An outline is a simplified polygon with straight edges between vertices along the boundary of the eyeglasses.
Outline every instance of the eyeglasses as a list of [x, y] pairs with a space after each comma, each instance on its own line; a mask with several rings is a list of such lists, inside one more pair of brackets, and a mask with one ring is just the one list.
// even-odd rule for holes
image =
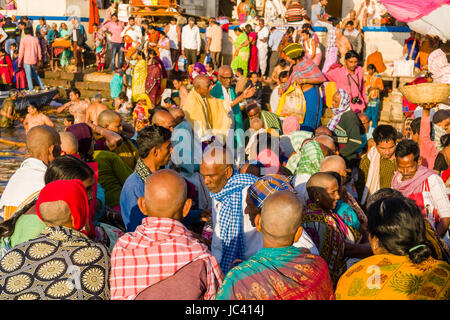
[[235, 77], [234, 76], [226, 77], [219, 75], [219, 77], [225, 80], [231, 80]]

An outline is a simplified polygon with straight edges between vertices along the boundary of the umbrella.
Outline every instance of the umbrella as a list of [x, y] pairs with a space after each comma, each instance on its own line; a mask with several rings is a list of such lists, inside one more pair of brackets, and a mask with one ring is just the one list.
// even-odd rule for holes
[[450, 25], [447, 20], [450, 15], [450, 0], [428, 0], [424, 1], [398, 0], [379, 0], [381, 2], [392, 16], [399, 21], [406, 22], [411, 29], [421, 34], [426, 34], [440, 37], [445, 43], [450, 37]]

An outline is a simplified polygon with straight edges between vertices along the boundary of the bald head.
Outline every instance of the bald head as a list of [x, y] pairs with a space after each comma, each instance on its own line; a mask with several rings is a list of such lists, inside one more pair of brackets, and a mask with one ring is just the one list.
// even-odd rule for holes
[[208, 76], [204, 75], [199, 75], [195, 77], [193, 84], [195, 90], [199, 95], [203, 97], [207, 97], [209, 95], [210, 89], [211, 81]]
[[214, 147], [210, 148], [207, 148], [204, 152], [202, 159], [202, 164], [211, 165], [228, 165], [233, 163], [233, 157], [231, 153], [225, 148], [221, 147]]
[[104, 128], [107, 128], [110, 124], [118, 119], [120, 119], [120, 115], [115, 112], [116, 111], [110, 110], [105, 110], [101, 112], [98, 117], [98, 125]]
[[183, 216], [183, 208], [186, 202], [187, 196], [187, 185], [185, 181], [176, 171], [165, 169], [153, 173], [147, 180], [145, 186], [145, 209], [147, 215], [153, 217], [172, 218], [170, 219], [181, 220]]
[[308, 181], [306, 185], [307, 188], [313, 187], [326, 188], [326, 186], [330, 183], [334, 181], [337, 182], [335, 177], [330, 174], [323, 172], [320, 172], [313, 174]]
[[173, 131], [173, 127], [175, 126], [175, 118], [168, 112], [164, 110], [159, 110], [154, 113], [154, 114], [152, 118], [152, 124], [160, 126], [172, 131]]
[[332, 150], [335, 150], [335, 144], [334, 139], [329, 136], [325, 135], [322, 135], [315, 137], [315, 140], [321, 144], [322, 144], [328, 148]]
[[219, 75], [223, 76], [227, 76], [228, 74], [232, 75], [233, 73], [233, 71], [231, 67], [227, 65], [223, 65], [225, 66], [221, 66], [218, 71]]
[[326, 126], [319, 126], [315, 131], [315, 136], [317, 137], [322, 135], [326, 135], [327, 136], [332, 137], [332, 133], [330, 129]]
[[300, 199], [293, 193], [289, 191], [280, 191], [269, 196], [264, 202], [261, 213], [261, 231], [263, 235], [263, 238], [268, 240], [272, 243], [276, 243], [281, 246], [289, 246], [293, 244], [295, 235], [301, 224], [302, 219], [303, 205]]
[[173, 107], [171, 108], [169, 108], [169, 112], [175, 120], [175, 125], [177, 125], [182, 122], [185, 118], [185, 114], [183, 110], [179, 108]]
[[44, 125], [40, 126], [37, 126], [30, 129], [27, 134], [26, 141], [27, 148], [29, 153], [31, 157], [36, 158], [42, 161], [46, 164], [49, 164], [56, 157], [60, 155], [61, 151], [60, 147], [61, 143], [60, 137], [58, 133], [54, 128]]
[[214, 147], [206, 150], [203, 156], [202, 161], [200, 165], [200, 173], [203, 177], [204, 183], [208, 190], [213, 193], [217, 193], [221, 191], [226, 184], [228, 180], [233, 174], [233, 168], [231, 164], [233, 163], [233, 157], [226, 149], [218, 147]]
[[77, 154], [78, 152], [78, 141], [74, 134], [70, 132], [66, 131], [64, 131], [59, 133], [59, 134], [61, 141], [61, 150], [66, 154]]
[[323, 172], [335, 172], [340, 174], [346, 170], [346, 165], [345, 160], [341, 157], [336, 155], [332, 155], [325, 158], [321, 161], [320, 166], [320, 171]]
[[47, 225], [52, 226], [68, 226], [71, 222], [71, 213], [69, 207], [67, 203], [61, 200], [57, 201], [40, 203], [39, 209], [42, 219]]

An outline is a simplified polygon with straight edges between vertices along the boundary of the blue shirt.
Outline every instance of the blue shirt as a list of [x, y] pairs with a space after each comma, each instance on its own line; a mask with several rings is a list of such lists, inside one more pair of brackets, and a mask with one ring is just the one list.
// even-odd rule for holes
[[277, 29], [272, 33], [270, 34], [268, 44], [272, 51], [277, 51], [280, 43], [284, 34], [285, 33], [281, 30]]
[[138, 206], [137, 202], [140, 197], [144, 197], [145, 189], [145, 184], [136, 172], [133, 172], [127, 179], [122, 189], [120, 197], [120, 201], [121, 213], [124, 224], [127, 232], [134, 232], [137, 227], [142, 223], [142, 219], [146, 217], [141, 211]]
[[357, 230], [359, 229], [360, 225], [360, 223], [357, 216], [355, 212], [351, 207], [351, 206], [344, 202], [340, 200], [339, 199], [336, 207], [335, 210], [338, 215], [343, 219], [346, 224], [352, 227]]

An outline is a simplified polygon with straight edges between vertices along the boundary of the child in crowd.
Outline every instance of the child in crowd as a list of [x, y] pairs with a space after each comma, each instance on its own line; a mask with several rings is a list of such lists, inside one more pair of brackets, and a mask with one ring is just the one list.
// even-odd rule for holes
[[251, 72], [249, 75], [249, 79], [245, 87], [247, 88], [250, 87], [256, 87], [256, 91], [254, 95], [252, 97], [248, 98], [248, 101], [254, 101], [261, 105], [262, 105], [262, 101], [263, 89], [262, 84], [260, 80], [257, 72]]
[[126, 92], [121, 92], [118, 97], [114, 100], [116, 113], [117, 112], [123, 114], [129, 114], [132, 109], [132, 105], [128, 98], [128, 97], [126, 94]]
[[378, 124], [378, 115], [380, 102], [381, 92], [384, 88], [382, 79], [377, 72], [376, 67], [372, 64], [367, 65], [368, 74], [365, 80], [365, 84], [366, 92], [368, 99], [368, 107], [366, 111], [366, 114], [370, 121], [372, 121], [371, 127], [376, 128]]
[[174, 89], [178, 91], [178, 95], [180, 100], [179, 105], [180, 108], [182, 109], [184, 105], [185, 100], [187, 97], [189, 93], [189, 92], [184, 84], [183, 79], [180, 77], [178, 77], [173, 80]]
[[164, 99], [164, 107], [168, 109], [173, 107], [177, 107], [177, 106], [174, 102], [171, 97], [168, 97]]
[[54, 123], [50, 120], [50, 118], [38, 110], [38, 109], [35, 105], [31, 104], [29, 104], [27, 110], [28, 113], [25, 118], [23, 123], [26, 133], [32, 128], [37, 126], [44, 125], [54, 127]]
[[106, 35], [105, 31], [100, 30], [98, 25], [99, 24], [95, 23], [93, 24], [94, 32], [95, 50], [97, 67], [99, 72], [103, 72], [104, 70], [106, 54], [107, 46]]
[[123, 70], [119, 68], [114, 71], [114, 73], [113, 77], [110, 83], [111, 96], [114, 100], [116, 103], [116, 99], [120, 98], [119, 97], [119, 94], [123, 91], [124, 81], [124, 75]]
[[63, 123], [65, 127], [66, 128], [67, 128], [73, 125], [75, 120], [74, 116], [71, 114], [67, 115], [66, 115], [64, 119]]
[[10, 57], [13, 62], [14, 60], [14, 53], [17, 49], [18, 50], [17, 44], [16, 43], [12, 43], [10, 46]]
[[149, 107], [147, 106], [151, 105], [151, 103], [145, 96], [147, 95], [143, 94], [139, 99], [133, 111], [133, 124], [136, 131], [140, 131], [143, 128], [149, 125]]
[[23, 66], [19, 67], [19, 62], [18, 58], [19, 56], [19, 52], [20, 51], [16, 50], [13, 53], [13, 68], [14, 72], [13, 85], [14, 83], [16, 89], [20, 90], [25, 89], [27, 88], [27, 84], [26, 75]]
[[218, 80], [218, 72], [214, 70], [214, 64], [212, 62], [208, 62], [205, 66], [206, 68], [207, 74], [211, 81], [215, 84]]

